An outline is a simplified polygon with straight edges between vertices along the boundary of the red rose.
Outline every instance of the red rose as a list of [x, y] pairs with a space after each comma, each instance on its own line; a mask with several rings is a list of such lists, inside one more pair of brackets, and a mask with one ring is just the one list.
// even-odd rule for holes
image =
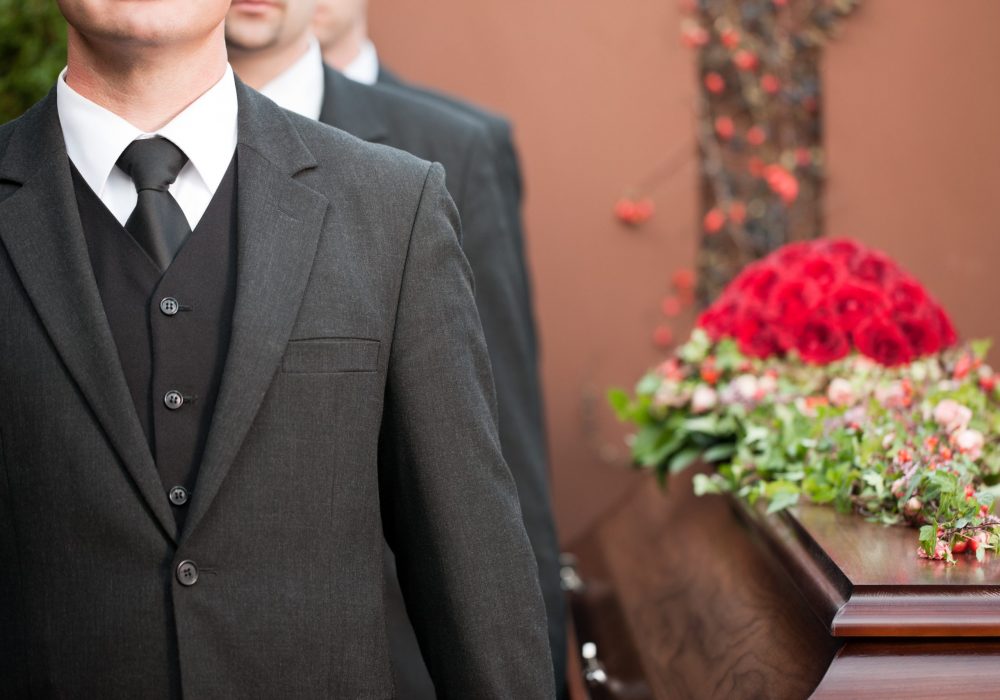
[[880, 312], [885, 308], [885, 300], [879, 289], [870, 285], [854, 281], [847, 281], [833, 292], [831, 301], [833, 313], [836, 317], [839, 327], [845, 332], [851, 332], [861, 320]]
[[831, 239], [826, 241], [822, 249], [823, 253], [830, 256], [846, 266], [850, 266], [855, 259], [862, 251], [861, 247], [855, 242], [849, 239]]
[[804, 361], [813, 364], [827, 364], [842, 358], [848, 354], [850, 347], [846, 336], [837, 325], [832, 317], [826, 314], [815, 314], [803, 323], [799, 331], [796, 343], [796, 348]]
[[780, 278], [779, 271], [772, 266], [759, 263], [754, 263], [746, 268], [737, 278], [734, 283], [740, 292], [749, 296], [753, 299], [760, 302], [766, 302]]
[[773, 324], [758, 318], [748, 318], [741, 324], [737, 338], [740, 350], [745, 356], [760, 358], [766, 358], [782, 354], [784, 349], [776, 328]]
[[811, 254], [814, 246], [813, 242], [807, 241], [802, 241], [785, 245], [766, 259], [770, 260], [772, 257], [780, 268], [786, 269], [797, 264]]
[[697, 326], [703, 328], [714, 341], [726, 336], [735, 336], [734, 325], [741, 306], [738, 298], [733, 295], [724, 294], [721, 298], [714, 303], [699, 316]]
[[773, 319], [784, 328], [790, 330], [796, 330], [808, 319], [820, 298], [820, 292], [816, 285], [810, 280], [798, 278], [781, 281], [775, 286], [767, 307], [767, 316]]
[[895, 280], [899, 273], [894, 263], [883, 254], [872, 251], [865, 251], [852, 262], [851, 271], [857, 278], [883, 289]]
[[814, 281], [820, 289], [825, 292], [833, 287], [838, 283], [845, 272], [843, 266], [837, 265], [829, 256], [815, 254], [802, 261], [800, 271], [802, 275]]
[[958, 337], [950, 317], [946, 313], [943, 308], [932, 302], [933, 308], [931, 314], [936, 318], [940, 343], [940, 347], [943, 348], [951, 347], [957, 343]]
[[897, 325], [907, 339], [915, 355], [919, 357], [938, 352], [941, 348], [941, 338], [937, 315], [933, 314], [915, 314], [907, 315], [897, 319]]
[[909, 315], [923, 311], [928, 303], [928, 298], [923, 286], [908, 276], [897, 280], [890, 290], [888, 296], [895, 315]]
[[881, 364], [887, 366], [894, 366], [906, 363], [913, 359], [913, 350], [903, 332], [882, 315], [874, 315], [863, 320], [853, 332], [854, 342], [860, 352]]

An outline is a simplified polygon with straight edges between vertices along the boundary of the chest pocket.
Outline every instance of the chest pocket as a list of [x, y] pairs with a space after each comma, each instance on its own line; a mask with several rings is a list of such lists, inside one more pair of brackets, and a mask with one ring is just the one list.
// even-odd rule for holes
[[282, 362], [282, 371], [288, 373], [332, 373], [355, 372], [374, 372], [378, 366], [380, 344], [378, 340], [354, 338], [318, 338], [289, 341]]

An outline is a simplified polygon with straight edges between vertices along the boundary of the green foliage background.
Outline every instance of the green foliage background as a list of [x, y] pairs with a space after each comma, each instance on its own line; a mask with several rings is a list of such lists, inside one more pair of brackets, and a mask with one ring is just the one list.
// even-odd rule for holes
[[66, 32], [65, 23], [55, 0], [0, 0], [0, 123], [4, 123], [21, 115], [24, 111], [48, 92], [66, 61]]

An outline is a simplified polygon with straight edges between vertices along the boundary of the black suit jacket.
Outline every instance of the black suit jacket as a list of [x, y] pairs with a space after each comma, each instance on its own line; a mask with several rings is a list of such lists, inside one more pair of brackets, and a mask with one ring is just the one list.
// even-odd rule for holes
[[[217, 697], [387, 698], [393, 695], [385, 634], [381, 552], [384, 533], [397, 555], [400, 581], [432, 673], [442, 697], [536, 698], [552, 696], [551, 670], [541, 598], [512, 480], [500, 452], [488, 358], [474, 304], [469, 271], [455, 234], [459, 222], [439, 167], [285, 112], [239, 84], [237, 293], [231, 341], [214, 415], [184, 531], [179, 533], [131, 401], [89, 262], [53, 94], [0, 132], [0, 382], [8, 399], [0, 404], [0, 686], [7, 697]], [[175, 573], [183, 560], [198, 565], [198, 583], [185, 587]]]
[[447, 183], [461, 216], [464, 248], [474, 275], [476, 302], [483, 325], [496, 386], [502, 451], [516, 482], [527, 531], [538, 564], [540, 581], [548, 614], [549, 634], [559, 684], [562, 680], [565, 642], [565, 605], [559, 577], [558, 544], [550, 504], [546, 464], [545, 435], [533, 324], [527, 290], [517, 222], [512, 219], [498, 185], [497, 159], [488, 133], [481, 123], [462, 113], [420, 97], [394, 90], [360, 84], [325, 66], [324, 100], [320, 120], [365, 139], [396, 147], [427, 160], [443, 163]]

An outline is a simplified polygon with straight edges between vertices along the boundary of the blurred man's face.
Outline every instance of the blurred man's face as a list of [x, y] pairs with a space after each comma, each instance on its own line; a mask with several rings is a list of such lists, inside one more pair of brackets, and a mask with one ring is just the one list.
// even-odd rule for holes
[[315, 8], [315, 0], [232, 0], [232, 5], [226, 17], [225, 31], [227, 44], [230, 51], [255, 51], [285, 47], [301, 39], [308, 30]]
[[346, 36], [356, 26], [364, 21], [367, 9], [367, 0], [317, 0], [313, 22], [313, 31], [324, 49], [335, 45]]
[[136, 48], [145, 46], [167, 48], [207, 39], [223, 22], [230, 0], [98, 0], [58, 0], [59, 7], [71, 28], [87, 41], [97, 44], [114, 44]]

